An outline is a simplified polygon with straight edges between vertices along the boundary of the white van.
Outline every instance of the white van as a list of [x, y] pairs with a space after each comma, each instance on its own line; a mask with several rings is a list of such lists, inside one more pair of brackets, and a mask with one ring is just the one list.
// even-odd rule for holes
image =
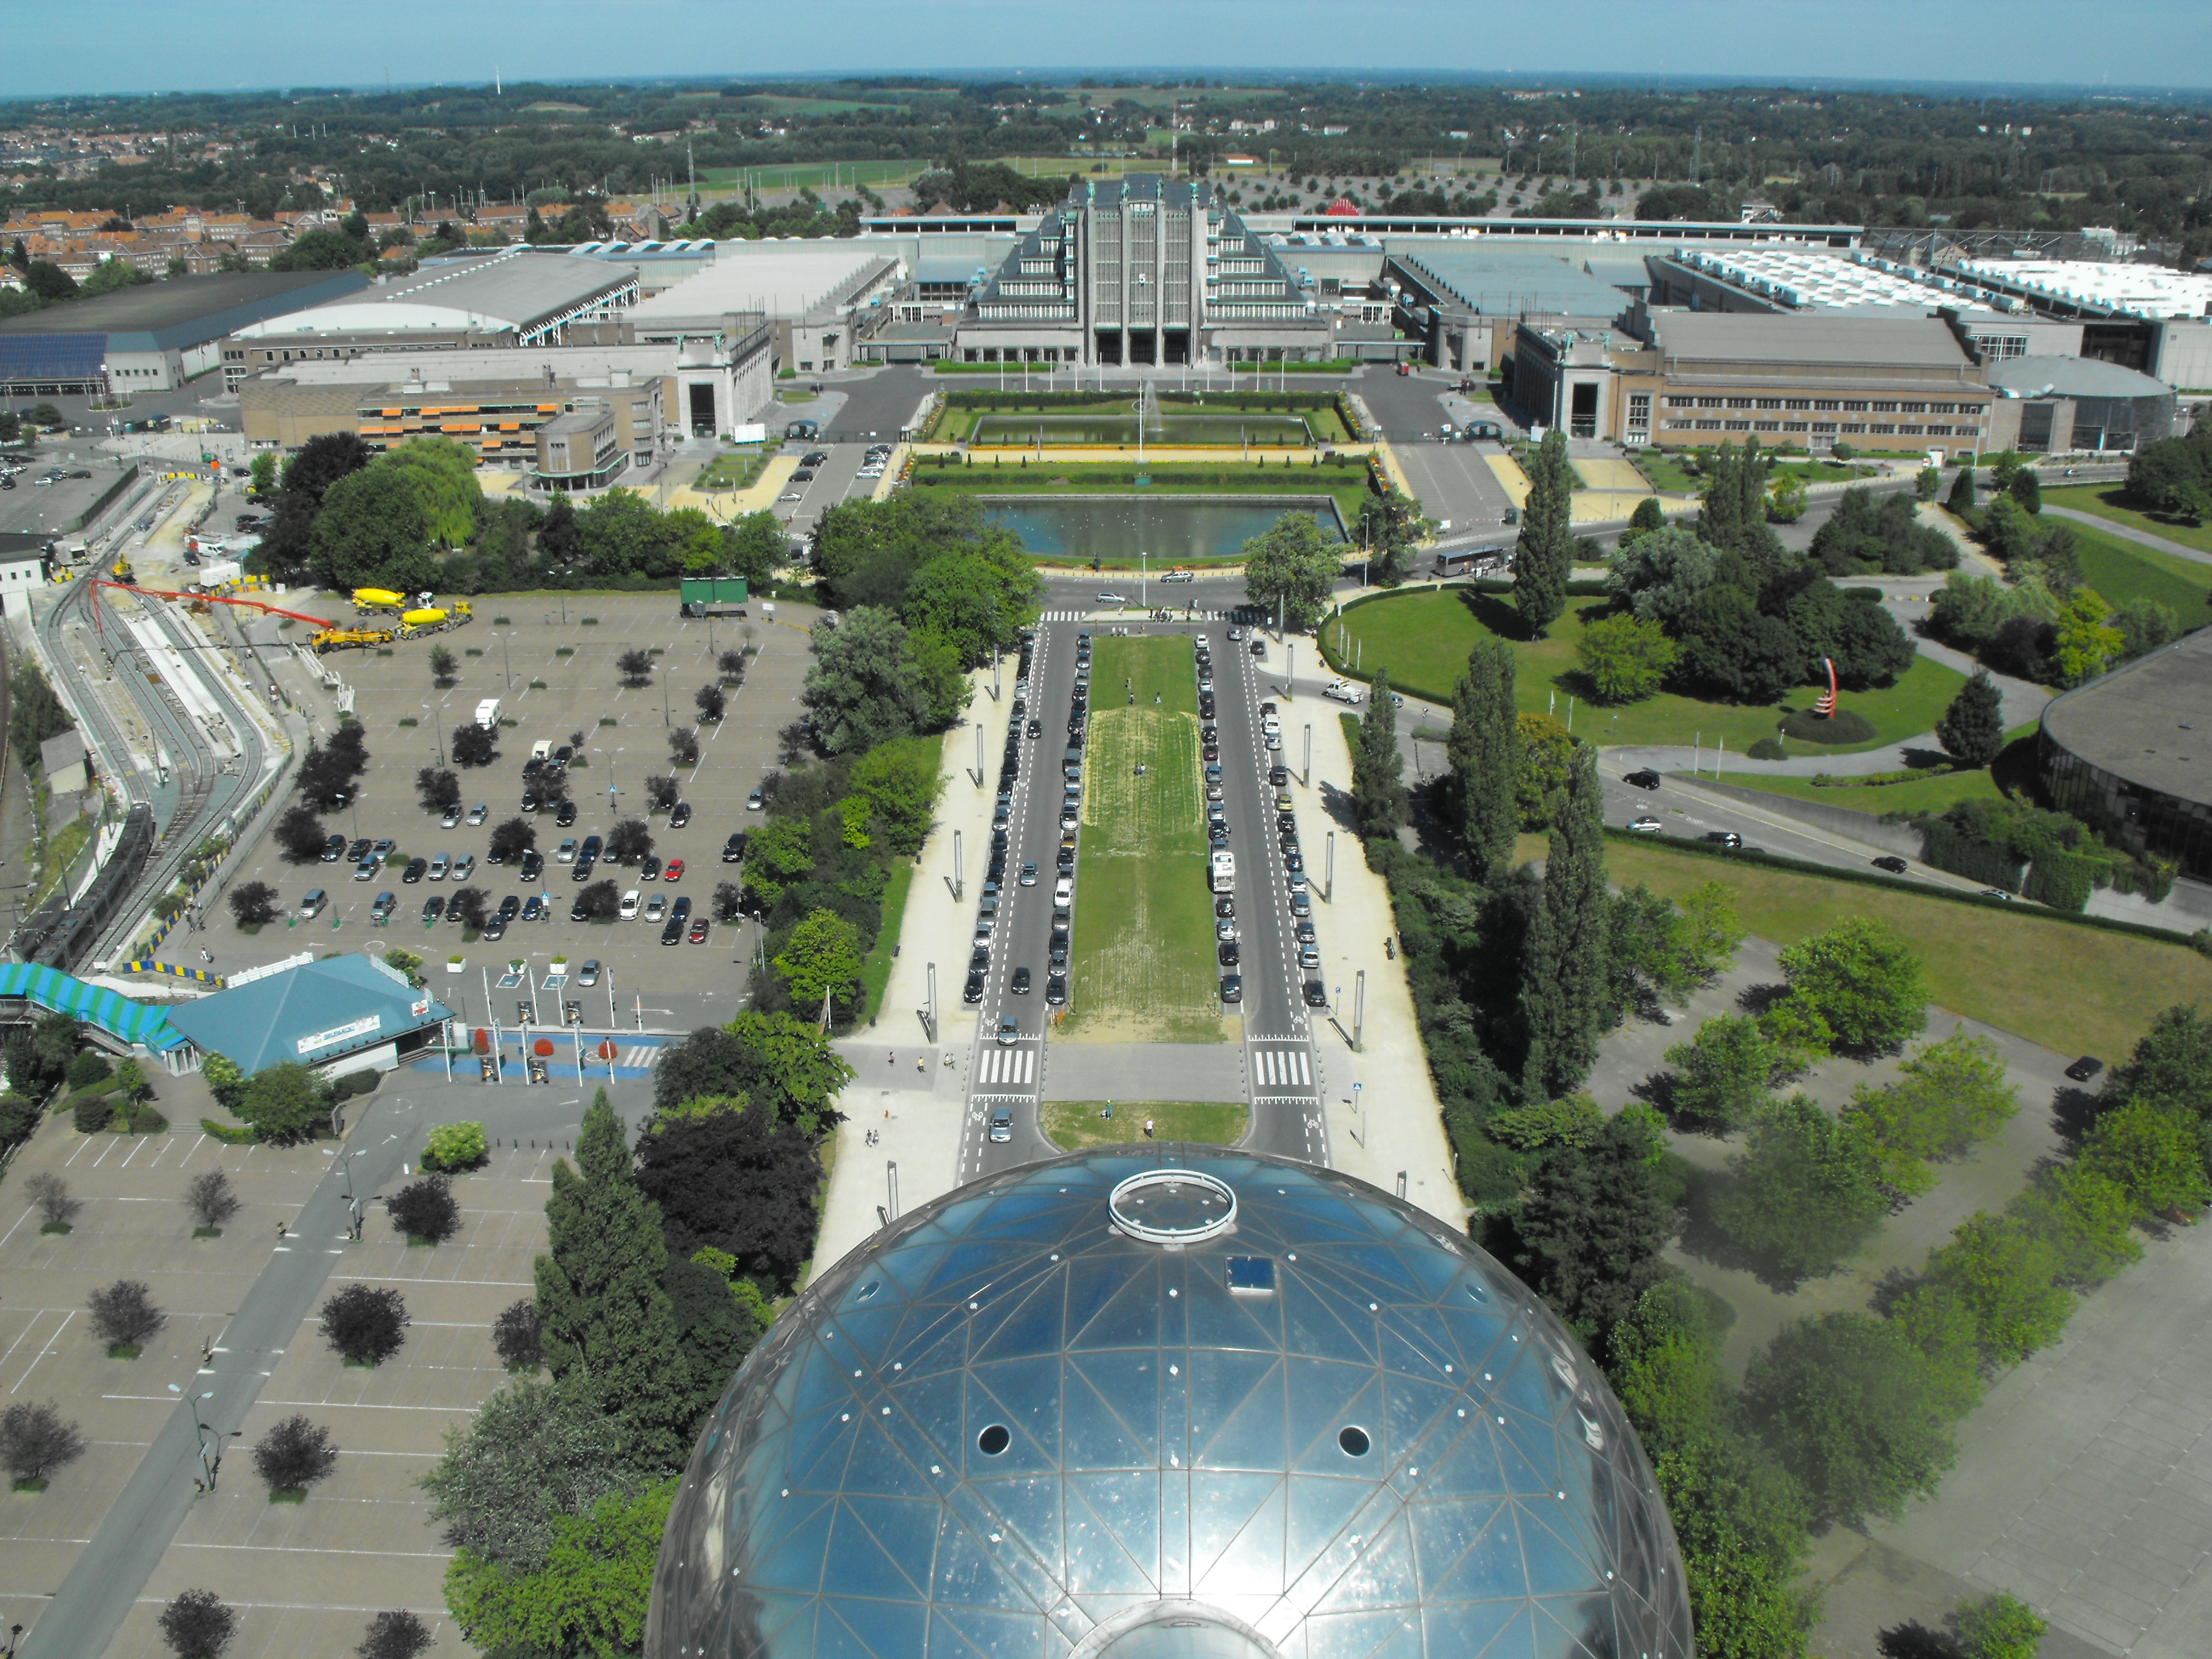
[[1225, 850], [1217, 850], [1212, 855], [1211, 873], [1212, 890], [1218, 894], [1229, 892], [1233, 890], [1235, 880], [1235, 860], [1233, 854]]

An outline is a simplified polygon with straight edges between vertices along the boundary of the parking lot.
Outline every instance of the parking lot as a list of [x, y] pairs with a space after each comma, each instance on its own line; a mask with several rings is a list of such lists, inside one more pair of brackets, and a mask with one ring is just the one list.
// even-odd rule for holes
[[[527, 957], [542, 979], [551, 957], [603, 964], [597, 985], [567, 993], [584, 1001], [585, 1023], [684, 1028], [737, 1012], [754, 940], [750, 924], [710, 924], [702, 940], [662, 947], [662, 929], [642, 915], [653, 898], [690, 897], [695, 913], [712, 915], [714, 885], [738, 874], [721, 857], [730, 834], [748, 826], [747, 796], [777, 763], [781, 730], [798, 718], [812, 608], [779, 605], [777, 618], [685, 620], [670, 594], [484, 595], [471, 625], [375, 650], [345, 650], [319, 659], [352, 690], [371, 758], [353, 803], [325, 818], [333, 836], [395, 844], [382, 867], [362, 879], [349, 860], [292, 864], [270, 839], [233, 880], [274, 885], [288, 915], [251, 936], [236, 928], [221, 895], [205, 905], [205, 930], [165, 947], [164, 957], [192, 963], [204, 947], [221, 972], [313, 950], [362, 948], [363, 935], [423, 956], [433, 991], [471, 1021], [483, 1018], [483, 970]], [[479, 768], [458, 767], [465, 814], [485, 806], [483, 821], [445, 828], [416, 793], [417, 771], [451, 764], [451, 738], [488, 697], [500, 699], [497, 758]], [[313, 683], [293, 650], [307, 629], [263, 622], [252, 629], [265, 671], [301, 703], [322, 741], [337, 729], [337, 691]], [[635, 817], [648, 823], [652, 857], [684, 865], [677, 880], [644, 878], [644, 865], [603, 860], [583, 883], [558, 850]], [[716, 679], [717, 655], [740, 647], [754, 653], [720, 724], [698, 724], [699, 763], [680, 769], [670, 761], [671, 730], [696, 724], [693, 692]], [[543, 917], [511, 922], [501, 939], [470, 941], [452, 921], [426, 921], [425, 908], [467, 884], [483, 890], [494, 911], [511, 897], [519, 913], [535, 897]], [[575, 747], [565, 775], [574, 820], [564, 827], [551, 810], [525, 813], [523, 767], [538, 742]], [[572, 921], [569, 909], [581, 888], [606, 878], [639, 894], [641, 915], [630, 921]], [[544, 867], [526, 883], [520, 861], [489, 864], [492, 831], [517, 817], [532, 826]], [[647, 779], [673, 775], [691, 817], [683, 829], [647, 807]], [[626, 686], [616, 659], [635, 647], [655, 652], [649, 684]], [[411, 859], [477, 861], [466, 882], [432, 878], [434, 865], [406, 879]], [[319, 595], [292, 596], [303, 613], [348, 617], [350, 603]], [[428, 658], [441, 645], [455, 654], [455, 684], [435, 685]], [[297, 913], [313, 888], [327, 895], [320, 913], [303, 921]], [[394, 908], [382, 924], [372, 914], [386, 891]]]

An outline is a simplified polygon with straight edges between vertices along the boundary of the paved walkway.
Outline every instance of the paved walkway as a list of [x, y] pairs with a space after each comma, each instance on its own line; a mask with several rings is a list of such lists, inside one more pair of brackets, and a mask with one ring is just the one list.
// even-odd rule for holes
[[2108, 518], [2046, 501], [2042, 509], [2044, 514], [2063, 518], [2091, 527], [2124, 540], [2199, 563], [2212, 565], [2212, 554]]

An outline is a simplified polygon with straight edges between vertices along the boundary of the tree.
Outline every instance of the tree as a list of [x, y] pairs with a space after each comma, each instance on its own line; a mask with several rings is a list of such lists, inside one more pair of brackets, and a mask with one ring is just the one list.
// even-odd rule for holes
[[1770, 703], [1804, 680], [1804, 649], [1787, 622], [1759, 611], [1752, 594], [1735, 586], [1717, 582], [1698, 593], [1675, 625], [1682, 671], [1692, 680], [1735, 702], [1753, 706]]
[[1529, 459], [1529, 483], [1514, 562], [1515, 605], [1531, 637], [1540, 640], [1564, 610], [1575, 547], [1571, 521], [1571, 501], [1573, 482], [1565, 433], [1555, 428], [1547, 433]]
[[1918, 956], [1883, 923], [1866, 917], [1847, 917], [1824, 933], [1807, 937], [1781, 952], [1781, 964], [1792, 992], [1804, 998], [1828, 1024], [1839, 1045], [1876, 1050], [1895, 1047], [1925, 1027], [1928, 993]]
[[2003, 1590], [1961, 1603], [1947, 1619], [1959, 1647], [1960, 1659], [2036, 1659], [2049, 1625], [2030, 1607]]
[[1978, 667], [1949, 705], [1936, 728], [1939, 742], [1962, 765], [1972, 768], [1988, 767], [2002, 750], [2005, 742], [2001, 694], [1985, 670]]
[[729, 574], [744, 577], [756, 589], [772, 581], [776, 569], [791, 557], [786, 529], [771, 511], [764, 509], [740, 517], [731, 525], [724, 541], [726, 567]]
[[623, 686], [635, 689], [649, 684], [653, 668], [653, 659], [649, 652], [643, 648], [632, 648], [618, 653], [617, 665]]
[[307, 567], [324, 586], [343, 590], [375, 585], [404, 592], [429, 590], [437, 585], [437, 566], [429, 547], [431, 527], [418, 490], [403, 471], [379, 463], [345, 476], [328, 487], [307, 539]]
[[649, 775], [645, 781], [649, 811], [672, 811], [680, 798], [680, 787], [676, 778], [669, 775]]
[[787, 986], [793, 1006], [811, 1011], [819, 1006], [826, 994], [834, 1004], [851, 1004], [860, 994], [860, 979], [865, 951], [860, 932], [853, 923], [830, 910], [817, 908], [794, 927], [771, 964]]
[[326, 811], [342, 809], [350, 799], [357, 772], [348, 757], [335, 748], [311, 748], [297, 770], [297, 784], [302, 795], [315, 808]]
[[811, 635], [816, 660], [805, 677], [804, 701], [814, 714], [817, 738], [828, 753], [864, 751], [886, 741], [928, 729], [936, 720], [930, 672], [916, 659], [908, 631], [891, 611], [872, 606], [848, 612], [841, 627], [817, 624]]
[[355, 1650], [358, 1659], [417, 1659], [434, 1644], [430, 1630], [412, 1610], [400, 1609], [379, 1612], [367, 1626], [363, 1640]]
[[1752, 1121], [1770, 1100], [1769, 1087], [1779, 1058], [1753, 1018], [1724, 1014], [1704, 1020], [1692, 1042], [1668, 1048], [1664, 1058], [1676, 1068], [1670, 1102], [1676, 1113], [1698, 1124], [1725, 1131]]
[[457, 775], [452, 770], [427, 766], [418, 769], [416, 781], [418, 794], [426, 811], [441, 811], [460, 805], [462, 793]]
[[1993, 1043], [1954, 1028], [1954, 1036], [1922, 1048], [1901, 1065], [1898, 1081], [1879, 1088], [1862, 1085], [1855, 1091], [1850, 1115], [1889, 1158], [1915, 1164], [1956, 1156], [1998, 1133], [2018, 1110], [2017, 1088], [2007, 1083], [2005, 1063]]
[[849, 784], [855, 795], [867, 802], [871, 828], [892, 854], [907, 856], [921, 848], [948, 781], [941, 775], [939, 745], [921, 738], [879, 745], [862, 757], [850, 773]]
[[1891, 1322], [1863, 1312], [1836, 1312], [1789, 1325], [1750, 1364], [1745, 1387], [1746, 1410], [1760, 1433], [1807, 1485], [1816, 1519], [1856, 1526], [1871, 1517], [1896, 1518], [1910, 1496], [1932, 1494], [1941, 1474], [1955, 1460], [1945, 1386], [1935, 1364]]
[[295, 805], [287, 809], [276, 823], [273, 835], [285, 858], [296, 864], [318, 861], [328, 840], [328, 832], [322, 819], [308, 806]]
[[655, 1565], [678, 1483], [672, 1480], [646, 1488], [635, 1496], [605, 1496], [585, 1517], [562, 1516], [552, 1523], [553, 1540], [542, 1568], [528, 1574], [512, 1574], [465, 1553], [456, 1557], [447, 1578], [447, 1603], [464, 1636], [481, 1650], [507, 1653], [620, 1654], [637, 1652], [643, 1642]]
[[493, 1344], [503, 1364], [511, 1370], [534, 1370], [544, 1362], [540, 1325], [534, 1303], [526, 1297], [511, 1304], [495, 1318], [491, 1334]]
[[158, 1621], [163, 1637], [179, 1659], [218, 1659], [235, 1636], [237, 1613], [210, 1589], [186, 1589], [166, 1604]]
[[1973, 514], [1977, 507], [1977, 496], [1975, 471], [1970, 459], [1964, 459], [1960, 465], [1945, 503], [1951, 512], [1962, 517]]
[[183, 1200], [198, 1227], [218, 1232], [242, 1206], [226, 1172], [219, 1168], [201, 1172], [188, 1182]]
[[518, 860], [526, 854], [535, 849], [538, 837], [535, 827], [527, 818], [518, 817], [506, 820], [495, 826], [489, 839], [489, 853], [493, 862], [501, 863]]
[[686, 726], [670, 728], [667, 737], [671, 764], [679, 768], [688, 768], [698, 766], [701, 751], [696, 728]]
[[1941, 469], [1938, 465], [1930, 465], [1921, 469], [1915, 474], [1915, 498], [1920, 503], [1931, 504], [1935, 501], [1941, 488]]
[[1663, 507], [1656, 495], [1647, 495], [1639, 498], [1633, 511], [1626, 530], [1620, 539], [1624, 547], [1638, 536], [1664, 528], [1666, 524]]
[[1585, 1342], [1595, 1346], [1615, 1323], [1626, 1317], [1642, 1292], [1663, 1275], [1660, 1253], [1673, 1229], [1673, 1214], [1660, 1195], [1653, 1158], [1656, 1146], [1646, 1125], [1624, 1115], [1606, 1119], [1583, 1146], [1562, 1143], [1545, 1156], [1522, 1200], [1517, 1224], [1532, 1280]]
[[1887, 1208], [1873, 1150], [1856, 1129], [1828, 1115], [1814, 1101], [1801, 1094], [1768, 1104], [1753, 1131], [1748, 1150], [1731, 1161], [1732, 1181], [1712, 1204], [1712, 1218], [1721, 1231], [1778, 1276], [1793, 1280], [1828, 1272], [1872, 1235]]
[[278, 892], [272, 885], [259, 882], [249, 882], [234, 888], [228, 894], [227, 902], [235, 923], [241, 928], [258, 927], [276, 921]]
[[736, 1271], [751, 1276], [775, 1292], [791, 1285], [812, 1250], [817, 1224], [811, 1198], [820, 1168], [811, 1134], [794, 1122], [777, 1121], [772, 1103], [741, 1105], [726, 1099], [697, 1097], [661, 1115], [640, 1145], [639, 1184], [659, 1205], [671, 1249], [683, 1257], [712, 1247], [733, 1257]]
[[234, 1115], [242, 1099], [246, 1080], [243, 1072], [226, 1056], [216, 1052], [209, 1054], [203, 1063], [201, 1075], [217, 1103]]
[[489, 765], [498, 757], [495, 732], [472, 720], [455, 728], [447, 744], [448, 754], [455, 765], [471, 769]]
[[250, 492], [256, 497], [268, 496], [276, 486], [278, 460], [275, 454], [264, 452], [254, 456], [250, 469]]
[[488, 920], [488, 894], [485, 889], [466, 884], [449, 896], [447, 910], [449, 918], [458, 917], [460, 927], [470, 932], [481, 933]]
[[645, 822], [635, 818], [626, 818], [617, 822], [608, 834], [606, 844], [607, 856], [617, 863], [629, 864], [638, 862], [653, 852], [654, 841]]
[[15, 1483], [45, 1482], [50, 1474], [81, 1457], [87, 1443], [76, 1425], [61, 1416], [56, 1401], [43, 1402], [19, 1401], [0, 1411], [0, 1462]]
[[2122, 657], [2131, 659], [2160, 647], [2179, 637], [2182, 630], [2179, 617], [2169, 605], [2147, 596], [2139, 596], [2126, 602], [2109, 617], [2110, 624], [2122, 635]]
[[1494, 877], [1510, 863], [1520, 825], [1521, 810], [1517, 798], [1518, 732], [1514, 688], [1515, 660], [1510, 646], [1492, 635], [1480, 635], [1453, 694], [1453, 720], [1447, 750], [1459, 800], [1463, 835], [1473, 866], [1480, 876]]
[[448, 1176], [434, 1173], [401, 1188], [386, 1200], [387, 1212], [395, 1227], [411, 1243], [442, 1243], [460, 1231], [461, 1211], [452, 1193]]
[[448, 688], [454, 683], [457, 660], [451, 650], [441, 645], [433, 648], [428, 654], [428, 664], [432, 672], [435, 684], [441, 689]]
[[541, 1336], [550, 1368], [556, 1379], [584, 1379], [620, 1426], [625, 1455], [640, 1467], [664, 1471], [679, 1467], [689, 1446], [688, 1379], [678, 1348], [669, 1301], [661, 1285], [666, 1257], [658, 1207], [640, 1190], [625, 1133], [602, 1088], [586, 1113], [577, 1142], [578, 1168], [562, 1159], [554, 1165], [552, 1194], [548, 1202], [549, 1253], [536, 1259], [535, 1272]]
[[445, 1454], [420, 1483], [431, 1498], [431, 1517], [443, 1526], [445, 1540], [476, 1560], [507, 1571], [532, 1572], [544, 1565], [552, 1547], [556, 1520], [588, 1514], [603, 1498], [635, 1489], [638, 1476], [608, 1428], [588, 1388], [525, 1379], [492, 1393], [471, 1421], [447, 1429]]
[[728, 881], [716, 883], [711, 900], [712, 913], [716, 921], [726, 923], [736, 921], [743, 912], [743, 890], [739, 884]]
[[2169, 1210], [2194, 1213], [2212, 1200], [2212, 1182], [2208, 1180], [2199, 1127], [2191, 1116], [2155, 1098], [2140, 1097], [2100, 1114], [2083, 1146], [2081, 1167], [2115, 1182], [2127, 1194], [2142, 1218]]
[[1566, 1095], [1580, 1085], [1595, 1060], [1598, 1037], [1610, 1022], [1607, 1003], [1607, 904], [1601, 787], [1590, 745], [1575, 745], [1568, 781], [1550, 837], [1546, 869], [1523, 948], [1519, 1006], [1527, 1045], [1521, 1079], [1524, 1101]]
[[285, 1144], [310, 1136], [329, 1118], [330, 1101], [326, 1087], [311, 1069], [295, 1061], [284, 1061], [254, 1074], [245, 1085], [238, 1104], [233, 1109], [241, 1121], [252, 1125], [259, 1141]]
[[1300, 630], [1314, 625], [1327, 609], [1334, 584], [1342, 573], [1341, 545], [1328, 541], [1311, 513], [1292, 510], [1281, 514], [1271, 528], [1245, 541], [1243, 549], [1247, 599], [1271, 618], [1279, 614], [1285, 627]]
[[701, 721], [704, 723], [719, 723], [725, 717], [727, 703], [726, 694], [719, 684], [708, 684], [700, 687], [694, 692], [694, 700]]
[[1634, 702], [1656, 694], [1679, 657], [1679, 648], [1658, 624], [1631, 615], [1604, 617], [1586, 627], [1577, 647], [1580, 662], [1598, 702], [1615, 705]]
[[268, 1430], [252, 1449], [257, 1474], [266, 1486], [276, 1491], [301, 1492], [334, 1472], [338, 1454], [327, 1430], [313, 1423], [303, 1415], [295, 1415], [280, 1420]]
[[721, 1027], [702, 1027], [665, 1052], [654, 1070], [654, 1105], [664, 1115], [696, 1098], [741, 1097], [769, 1105], [779, 1121], [796, 1124], [809, 1139], [839, 1121], [830, 1103], [856, 1075], [824, 1035], [812, 1024], [785, 1013], [748, 1011]]
[[2093, 589], [2080, 586], [2063, 601], [2059, 611], [2051, 665], [2061, 685], [2074, 687], [2103, 673], [2110, 663], [2125, 651], [2126, 641], [2120, 630], [2110, 625], [2111, 609]]
[[40, 1171], [25, 1182], [25, 1188], [40, 1214], [43, 1226], [67, 1231], [84, 1206], [84, 1201], [72, 1195], [66, 1182], [52, 1171]]
[[728, 686], [740, 685], [745, 678], [748, 662], [747, 653], [742, 648], [721, 651], [717, 657], [717, 672], [722, 682]]
[[1559, 720], [1542, 714], [1522, 713], [1515, 717], [1515, 799], [1519, 816], [1518, 829], [1524, 831], [1544, 829], [1556, 819], [1565, 797], [1577, 743]]
[[2039, 514], [2041, 509], [2039, 477], [2033, 467], [2022, 466], [2014, 473], [2008, 486], [2008, 494], [2028, 514]]
[[374, 1366], [397, 1354], [404, 1345], [405, 1330], [411, 1322], [399, 1291], [355, 1283], [346, 1285], [325, 1301], [319, 1313], [319, 1327], [327, 1344], [348, 1363]]
[[141, 1281], [123, 1279], [93, 1291], [88, 1300], [91, 1328], [97, 1340], [107, 1345], [111, 1352], [128, 1348], [132, 1355], [167, 1324], [166, 1315], [153, 1303], [149, 1286]]
[[1362, 838], [1395, 835], [1407, 821], [1407, 793], [1402, 781], [1403, 763], [1397, 743], [1396, 711], [1386, 670], [1376, 670], [1367, 710], [1359, 721], [1353, 763], [1352, 806]]
[[1382, 495], [1370, 494], [1362, 498], [1356, 538], [1370, 556], [1370, 578], [1382, 586], [1395, 587], [1402, 581], [1416, 546], [1431, 530], [1417, 501], [1393, 484]]

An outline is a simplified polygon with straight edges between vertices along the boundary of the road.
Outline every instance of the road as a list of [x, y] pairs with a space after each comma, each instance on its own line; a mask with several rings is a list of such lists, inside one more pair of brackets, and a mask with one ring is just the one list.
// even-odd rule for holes
[[[1266, 664], [1226, 637], [1227, 623], [1218, 617], [1168, 623], [1083, 621], [1096, 607], [1096, 578], [1049, 583], [1034, 655], [1024, 717], [1042, 722], [1042, 736], [1022, 740], [1022, 770], [1010, 805], [1007, 875], [979, 1014], [963, 1134], [981, 1149], [980, 1174], [1054, 1154], [1036, 1123], [1053, 1059], [1045, 1002], [1062, 795], [1060, 764], [1081, 634], [1101, 639], [1112, 626], [1211, 642], [1224, 805], [1238, 866], [1237, 900], [1243, 1000], [1240, 1008], [1253, 1126], [1248, 1145], [1301, 1157], [1316, 1157], [1322, 1147], [1310, 1123], [1318, 1111], [1310, 1025], [1300, 999], [1287, 873], [1273, 833], [1275, 819], [1260, 727], [1260, 704], [1277, 694], [1267, 669], [1284, 662], [1283, 647], [1270, 641]], [[1012, 1139], [994, 1145], [987, 1139], [990, 1114], [1002, 1105], [1012, 1112]], [[1318, 881], [1322, 824], [1299, 824]], [[978, 899], [988, 846], [969, 852], [971, 899]], [[1282, 708], [1287, 757], [1297, 754], [1298, 727], [1291, 708]], [[1071, 954], [1086, 920], [1079, 883], [1071, 917]], [[1030, 967], [1033, 989], [1019, 995], [1010, 989], [1014, 969]], [[1003, 1048], [996, 1039], [1001, 1019], [1018, 1021], [1018, 1042]], [[1024, 862], [1036, 864], [1037, 885], [1018, 884]], [[1201, 607], [1229, 596], [1214, 582]], [[986, 765], [995, 778], [1000, 755], [990, 749]]]

